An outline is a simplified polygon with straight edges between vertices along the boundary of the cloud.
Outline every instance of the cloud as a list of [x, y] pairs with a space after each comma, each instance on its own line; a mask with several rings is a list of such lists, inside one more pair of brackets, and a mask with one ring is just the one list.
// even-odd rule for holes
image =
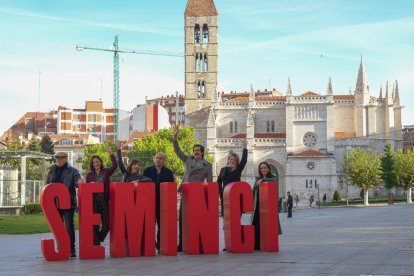
[[64, 17], [52, 16], [44, 14], [32, 12], [24, 10], [12, 9], [0, 8], [0, 13], [17, 16], [24, 17], [28, 17], [47, 20], [52, 21], [57, 21], [71, 23], [78, 25], [94, 27], [105, 29], [110, 29], [122, 31], [126, 31], [144, 33], [167, 36], [170, 37], [183, 37], [183, 34], [180, 32], [176, 32], [159, 28], [152, 28], [148, 26], [142, 26], [126, 24], [120, 24], [108, 23], [86, 20], [68, 18]]

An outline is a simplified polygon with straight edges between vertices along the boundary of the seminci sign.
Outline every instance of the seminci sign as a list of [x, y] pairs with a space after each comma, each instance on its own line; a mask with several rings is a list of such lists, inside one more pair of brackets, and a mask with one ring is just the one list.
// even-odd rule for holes
[[[111, 198], [110, 205], [110, 256], [118, 258], [144, 256], [155, 256], [155, 228], [156, 224], [155, 205], [155, 183], [133, 183], [110, 183]], [[192, 255], [205, 254], [219, 254], [219, 232], [218, 185], [215, 181], [208, 183], [182, 183], [182, 245], [183, 253]], [[230, 253], [252, 253], [254, 248], [254, 225], [241, 225], [241, 213], [254, 211], [252, 190], [249, 184], [245, 182], [235, 182], [226, 186], [224, 190], [224, 225], [225, 247]], [[59, 209], [70, 209], [70, 194], [66, 187], [59, 183], [52, 183], [43, 188], [41, 196], [41, 207], [55, 239], [41, 239], [41, 248], [44, 258], [49, 261], [57, 261], [68, 260], [70, 255], [70, 239], [64, 224], [59, 214]], [[103, 192], [103, 183], [81, 183], [78, 188], [79, 218], [79, 253], [80, 259], [105, 259], [105, 247], [93, 245], [93, 225], [100, 225], [100, 214], [93, 213], [93, 193]], [[160, 184], [160, 255], [177, 256], [177, 187], [175, 182], [169, 182]], [[277, 182], [265, 182], [260, 185], [260, 250], [268, 252], [279, 252], [278, 236]], [[59, 201], [58, 208], [55, 203], [55, 199]]]

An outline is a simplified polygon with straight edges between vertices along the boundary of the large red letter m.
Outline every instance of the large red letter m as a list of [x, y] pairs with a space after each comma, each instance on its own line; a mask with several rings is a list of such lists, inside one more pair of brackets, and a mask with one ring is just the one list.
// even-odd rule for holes
[[111, 183], [110, 190], [111, 194], [110, 223], [110, 253], [111, 257], [125, 257], [128, 253], [128, 256], [155, 256], [155, 188], [154, 183]]

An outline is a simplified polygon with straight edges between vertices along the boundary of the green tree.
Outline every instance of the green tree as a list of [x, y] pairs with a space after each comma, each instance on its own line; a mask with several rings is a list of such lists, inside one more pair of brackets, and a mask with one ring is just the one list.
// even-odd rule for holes
[[48, 135], [44, 135], [40, 144], [41, 146], [41, 152], [48, 154], [54, 155], [55, 152], [54, 149], [53, 141], [51, 139]]
[[106, 142], [103, 144], [96, 144], [85, 147], [84, 154], [82, 161], [82, 166], [83, 170], [88, 171], [89, 171], [90, 167], [90, 161], [93, 155], [97, 155], [102, 159], [104, 168], [105, 167], [107, 167], [111, 166], [111, 162], [110, 155], [107, 151], [106, 149], [108, 146], [112, 146], [113, 148], [113, 144], [110, 142]]
[[368, 205], [368, 190], [377, 186], [380, 180], [381, 168], [381, 161], [377, 153], [373, 151], [366, 152], [358, 148], [358, 149], [348, 152], [344, 158], [344, 170], [347, 175], [351, 181], [353, 185], [365, 190], [364, 191], [364, 205]]
[[384, 183], [385, 188], [389, 189], [389, 190], [396, 186], [397, 184], [397, 180], [394, 168], [394, 153], [392, 149], [390, 144], [387, 144], [384, 150], [384, 154], [381, 158], [381, 177]]
[[[166, 167], [170, 168], [174, 173], [176, 175], [183, 176], [185, 168], [182, 162], [175, 153], [173, 147], [171, 139], [172, 135], [172, 129], [163, 129], [155, 133], [149, 135], [134, 142], [132, 151], [127, 154], [129, 159], [137, 159], [140, 161], [142, 169], [153, 164], [153, 160], [157, 152], [163, 152], [166, 156]], [[198, 140], [194, 139], [194, 132], [193, 128], [179, 128], [178, 141], [183, 152], [188, 155], [192, 155], [193, 144], [200, 144]], [[204, 156], [209, 162], [213, 162], [213, 158], [206, 151]]]
[[407, 203], [412, 203], [412, 196], [411, 198], [412, 189], [414, 186], [414, 153], [412, 152], [403, 153], [400, 149], [394, 156], [394, 165], [397, 182], [397, 186], [404, 188], [407, 194]]
[[[10, 151], [20, 151], [24, 149], [24, 147], [20, 141], [19, 139], [15, 138], [11, 137], [13, 138], [7, 138], [6, 140], [7, 150]], [[2, 159], [0, 160], [0, 164], [6, 164], [18, 167], [19, 173], [20, 171], [20, 167], [21, 163], [20, 158], [5, 158], [7, 159]]]

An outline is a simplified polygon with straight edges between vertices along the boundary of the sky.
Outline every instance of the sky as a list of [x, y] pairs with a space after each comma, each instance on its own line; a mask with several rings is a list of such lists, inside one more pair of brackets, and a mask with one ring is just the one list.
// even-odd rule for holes
[[[294, 0], [215, 0], [219, 16], [219, 26], [218, 91], [250, 91], [251, 84], [255, 90], [276, 89], [285, 94], [289, 77], [291, 81], [293, 94], [298, 95], [308, 91], [325, 94], [329, 76], [332, 80], [334, 94], [347, 94], [350, 89], [354, 92], [361, 55], [367, 71], [371, 95], [378, 96], [381, 85], [385, 87], [386, 81], [398, 81], [403, 112], [402, 117], [403, 125], [414, 124], [414, 1], [408, 0]], [[5, 131], [28, 111], [48, 111], [63, 106], [70, 108], [83, 108], [86, 100], [103, 100], [106, 108], [113, 107], [113, 53], [89, 50], [76, 51], [76, 44], [107, 49], [112, 46], [115, 35], [119, 35], [119, 48], [127, 49], [169, 51], [184, 53], [184, 15], [186, 0], [117, 1], [101, 0], [0, 0], [0, 134]], [[145, 97], [152, 98], [179, 93], [184, 95], [184, 59], [179, 57], [153, 56], [122, 53], [120, 61], [120, 109], [131, 110], [137, 105], [145, 102]]]

